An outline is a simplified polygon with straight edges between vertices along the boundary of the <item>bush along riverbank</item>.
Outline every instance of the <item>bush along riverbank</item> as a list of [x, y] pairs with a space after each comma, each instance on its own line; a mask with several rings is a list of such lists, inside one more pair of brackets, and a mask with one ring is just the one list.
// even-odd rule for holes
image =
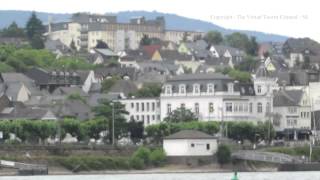
[[[308, 158], [310, 154], [310, 147], [308, 146], [304, 146], [302, 147], [278, 147], [266, 148], [265, 151], [273, 152], [282, 153], [294, 156], [298, 156], [302, 157], [303, 156], [306, 158]], [[320, 160], [320, 147], [313, 147], [312, 149], [312, 153], [311, 160], [314, 162], [319, 162]]]
[[71, 171], [76, 172], [85, 171], [108, 170], [141, 170], [154, 167], [159, 167], [165, 165], [166, 160], [166, 156], [164, 151], [160, 148], [152, 149], [145, 147], [140, 147], [132, 156], [124, 157], [118, 157], [96, 156], [84, 156], [86, 155], [63, 157], [59, 156], [55, 157], [50, 157], [47, 162], [52, 165], [56, 165], [61, 166]]

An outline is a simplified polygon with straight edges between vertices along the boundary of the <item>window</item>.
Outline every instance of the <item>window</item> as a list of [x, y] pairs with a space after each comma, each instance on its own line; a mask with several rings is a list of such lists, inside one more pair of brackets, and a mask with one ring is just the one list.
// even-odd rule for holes
[[226, 103], [226, 112], [232, 112], [232, 103]]
[[152, 115], [152, 119], [154, 122], [155, 118], [155, 115]]
[[193, 89], [194, 94], [199, 94], [200, 92], [200, 85], [198, 84], [194, 84]]
[[144, 115], [141, 115], [141, 119], [143, 123], [145, 122], [145, 118]]
[[146, 106], [147, 110], [148, 113], [150, 110], [150, 105], [148, 101], [146, 104], [147, 108]]
[[151, 116], [147, 115], [147, 124], [150, 124], [150, 117]]
[[238, 104], [234, 103], [234, 112], [238, 112]]
[[206, 149], [209, 150], [210, 150], [210, 144], [206, 144]]
[[181, 103], [180, 107], [183, 108], [185, 108], [185, 103]]
[[199, 103], [195, 103], [195, 114], [198, 115], [199, 115]]
[[212, 84], [208, 84], [207, 87], [207, 93], [211, 94], [214, 93], [214, 85]]
[[131, 103], [131, 107], [133, 110], [134, 106], [134, 103]]
[[232, 88], [234, 88], [233, 83], [228, 83], [228, 91], [229, 93], [233, 93], [234, 89]]
[[171, 112], [171, 104], [167, 104], [167, 114], [170, 114]]
[[297, 119], [287, 119], [287, 126], [289, 126], [293, 127], [297, 125]]
[[261, 85], [258, 85], [257, 88], [257, 92], [260, 93], [261, 93]]
[[167, 85], [166, 88], [166, 92], [165, 90], [166, 94], [172, 94], [172, 89], [171, 85]]
[[136, 111], [139, 112], [139, 103], [136, 103]]
[[191, 145], [191, 147], [194, 147], [195, 146], [193, 142]]
[[181, 94], [185, 94], [186, 92], [186, 86], [184, 84], [180, 84], [182, 85], [179, 85], [179, 93]]
[[271, 112], [271, 109], [269, 101], [266, 105], [266, 112], [269, 113]]
[[257, 105], [257, 111], [258, 113], [262, 113], [262, 103], [259, 102]]
[[143, 112], [145, 110], [144, 107], [144, 103], [141, 103], [141, 111]]
[[253, 103], [249, 103], [249, 112], [252, 113], [253, 111]]
[[155, 103], [153, 101], [152, 106], [152, 111], [155, 111]]
[[241, 104], [243, 103], [239, 104], [239, 112], [243, 112], [244, 111], [243, 108], [243, 104]]
[[138, 122], [139, 120], [139, 116], [137, 114], [136, 119]]
[[213, 113], [214, 111], [214, 107], [213, 103], [209, 103], [209, 113]]
[[289, 107], [288, 110], [289, 113], [297, 113], [297, 108], [295, 107]]

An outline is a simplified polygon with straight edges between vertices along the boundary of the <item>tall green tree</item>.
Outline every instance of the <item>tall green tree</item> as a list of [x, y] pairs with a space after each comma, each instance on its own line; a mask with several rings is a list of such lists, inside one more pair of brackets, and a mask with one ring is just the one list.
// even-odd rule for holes
[[225, 145], [221, 144], [223, 145], [219, 145], [218, 147], [217, 154], [217, 158], [218, 162], [222, 167], [225, 163], [226, 164], [231, 162], [231, 151], [229, 146]]
[[113, 111], [114, 113], [114, 128], [115, 140], [116, 140], [127, 135], [127, 124], [124, 115], [128, 114], [128, 113], [125, 109], [124, 105], [118, 102], [112, 102], [108, 100], [103, 100], [100, 104], [100, 105], [92, 109], [94, 110], [96, 118], [103, 118], [105, 121], [107, 125], [108, 133], [107, 137], [112, 144], [113, 125], [113, 121], [112, 116], [113, 118]]
[[217, 31], [211, 31], [207, 32], [204, 38], [205, 41], [209, 44], [221, 44], [223, 41], [223, 37], [221, 33]]
[[31, 43], [31, 45], [33, 48], [40, 49], [44, 48], [44, 41], [43, 34], [45, 31], [45, 29], [43, 25], [41, 20], [37, 18], [36, 14], [34, 11], [31, 16], [27, 22], [26, 27], [26, 34], [28, 38]]

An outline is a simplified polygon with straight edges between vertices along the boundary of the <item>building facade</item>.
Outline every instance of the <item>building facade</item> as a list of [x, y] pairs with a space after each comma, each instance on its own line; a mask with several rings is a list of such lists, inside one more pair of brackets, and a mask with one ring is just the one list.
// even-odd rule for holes
[[88, 50], [94, 48], [99, 40], [106, 42], [110, 48], [119, 51], [121, 51], [127, 48], [132, 49], [138, 48], [140, 41], [144, 34], [149, 36], [151, 38], [158, 38], [163, 40], [165, 35], [165, 21], [163, 17], [158, 17], [153, 20], [147, 20], [143, 17], [131, 19], [129, 23], [121, 23], [117, 22], [117, 17], [110, 15], [101, 15], [81, 13], [75, 13], [72, 17], [70, 22], [54, 23], [49, 23], [48, 28], [48, 38], [55, 40], [59, 39], [60, 41], [70, 47], [71, 42], [73, 41], [78, 50], [81, 49], [86, 49]]

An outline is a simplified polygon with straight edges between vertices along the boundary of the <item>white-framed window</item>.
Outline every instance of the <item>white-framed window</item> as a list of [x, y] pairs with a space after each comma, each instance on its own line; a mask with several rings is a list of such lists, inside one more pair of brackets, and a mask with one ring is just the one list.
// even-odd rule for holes
[[292, 113], [297, 113], [297, 107], [289, 107], [288, 110], [289, 113], [294, 114]]
[[171, 112], [171, 104], [167, 104], [167, 114], [170, 114]]
[[139, 112], [139, 103], [136, 103], [136, 111]]
[[258, 85], [257, 88], [257, 92], [259, 93], [263, 92], [262, 91], [261, 85]]
[[233, 103], [226, 103], [225, 106], [226, 112], [232, 112], [233, 109], [232, 104]]
[[233, 83], [228, 83], [228, 91], [229, 93], [233, 93], [234, 91], [234, 87]]
[[152, 102], [152, 111], [155, 111], [155, 102]]
[[287, 126], [291, 127], [295, 127], [297, 124], [297, 119], [287, 119]]
[[193, 86], [193, 90], [194, 94], [199, 94], [200, 92], [200, 85], [198, 84], [194, 84]]
[[209, 113], [213, 113], [214, 111], [214, 104], [211, 102], [210, 102], [208, 107]]
[[180, 84], [179, 87], [179, 93], [181, 94], [185, 94], [186, 92], [186, 85], [184, 84]]
[[214, 93], [214, 84], [211, 84], [211, 83], [207, 85], [207, 93], [211, 94]]
[[269, 113], [271, 112], [271, 107], [269, 102], [267, 102], [266, 107], [266, 112]]
[[199, 115], [199, 103], [195, 103], [195, 108], [194, 106], [195, 110], [195, 114], [198, 115]]
[[180, 107], [183, 108], [185, 108], [185, 103], [181, 103]]
[[166, 85], [166, 88], [165, 93], [168, 94], [172, 94], [172, 86], [170, 85]]
[[258, 113], [262, 113], [263, 111], [262, 103], [258, 102], [260, 103], [257, 103], [257, 111]]
[[149, 112], [150, 110], [150, 103], [148, 101], [146, 104], [146, 111]]
[[253, 103], [249, 103], [249, 112], [252, 113], [253, 111]]

